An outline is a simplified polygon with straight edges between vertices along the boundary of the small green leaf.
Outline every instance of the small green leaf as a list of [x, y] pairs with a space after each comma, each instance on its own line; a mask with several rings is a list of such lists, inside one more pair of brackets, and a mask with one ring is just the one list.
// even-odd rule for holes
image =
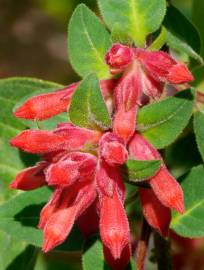
[[137, 122], [137, 128], [149, 142], [155, 146], [156, 148], [161, 149], [169, 145], [176, 140], [188, 123], [193, 112], [194, 98], [193, 92], [189, 89], [180, 92], [174, 96], [165, 99], [159, 102], [154, 103], [143, 107], [139, 112]]
[[125, 165], [123, 170], [122, 171], [126, 176], [128, 181], [135, 182], [143, 181], [155, 175], [159, 169], [161, 164], [161, 161], [159, 160], [150, 160], [146, 161], [140, 160], [128, 160]]
[[108, 78], [110, 75], [108, 66], [105, 63], [104, 58], [105, 54], [111, 45], [110, 35], [102, 24], [97, 16], [83, 4], [80, 4], [76, 9], [73, 14], [70, 20], [68, 32], [68, 51], [70, 60], [73, 67], [79, 75], [83, 77], [91, 73], [95, 72], [99, 78]]
[[166, 9], [166, 0], [98, 0], [100, 9], [105, 21], [110, 29], [117, 23], [121, 29], [124, 29], [132, 39], [138, 47], [145, 47], [145, 42], [147, 35], [157, 30], [160, 26], [165, 15]]
[[196, 112], [194, 115], [194, 130], [196, 138], [196, 143], [197, 141], [198, 148], [203, 160], [204, 160], [204, 114], [200, 112]]
[[148, 47], [148, 50], [153, 51], [157, 51], [161, 49], [166, 42], [167, 32], [165, 28], [166, 27], [162, 27], [161, 31], [159, 35], [154, 41], [151, 45], [152, 46]]
[[69, 111], [69, 116], [71, 121], [76, 125], [83, 127], [89, 128], [97, 126], [103, 129], [105, 129], [111, 126], [111, 120], [105, 103], [102, 96], [100, 89], [99, 82], [95, 74], [90, 74], [81, 82], [73, 96], [71, 104]]
[[[201, 64], [202, 64], [203, 60], [199, 55], [201, 48], [201, 43], [199, 34], [193, 24], [177, 9], [174, 6], [170, 5], [167, 10], [167, 13], [165, 17], [164, 24], [168, 31], [167, 32], [167, 45], [172, 48], [179, 52], [184, 53], [185, 53], [196, 60]], [[190, 35], [188, 34], [191, 33]]]
[[204, 177], [204, 169], [203, 165], [197, 166], [199, 167], [194, 167], [189, 173], [180, 179], [182, 181], [181, 185], [184, 192], [185, 204], [185, 211], [183, 215], [178, 213], [174, 213], [173, 218], [171, 224], [171, 228], [178, 234], [184, 237], [195, 238], [204, 236], [204, 225], [203, 227], [204, 219], [204, 191], [203, 187]]

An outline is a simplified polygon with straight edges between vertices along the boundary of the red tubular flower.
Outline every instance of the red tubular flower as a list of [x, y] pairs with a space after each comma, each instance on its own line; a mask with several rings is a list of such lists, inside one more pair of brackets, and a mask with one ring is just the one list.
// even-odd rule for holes
[[38, 163], [35, 166], [31, 167], [25, 169], [19, 173], [17, 175], [14, 181], [10, 184], [10, 188], [18, 189], [23, 190], [30, 190], [35, 189], [44, 185], [46, 185], [45, 176], [43, 170], [47, 167], [48, 163], [43, 161]]
[[55, 207], [54, 211], [48, 219], [45, 225], [43, 230], [44, 234], [43, 251], [47, 252], [63, 242], [67, 237], [70, 232], [75, 220], [92, 204], [96, 197], [96, 194], [92, 184], [88, 183], [86, 185], [82, 184], [77, 185], [71, 189], [64, 190], [65, 194], [57, 209]]
[[69, 149], [70, 150], [75, 150], [83, 148], [87, 144], [91, 143], [94, 144], [99, 140], [100, 136], [99, 132], [81, 128], [75, 127], [69, 124], [58, 128], [54, 131], [29, 130], [26, 130], [22, 132], [10, 141], [11, 145], [19, 148], [27, 152], [34, 153], [43, 153]]
[[168, 54], [164, 52], [160, 51], [156, 52], [150, 52], [140, 49], [135, 49], [135, 54], [137, 59], [141, 62], [144, 67], [156, 80], [161, 81], [167, 82], [173, 84], [180, 84], [192, 81], [194, 79], [192, 75], [188, 69], [185, 65], [177, 62]]
[[97, 160], [95, 156], [92, 155], [87, 153], [74, 152], [66, 155], [61, 158], [58, 162], [51, 165], [47, 168], [46, 173], [46, 180], [49, 185], [65, 186], [69, 186], [71, 185], [76, 181], [80, 179], [86, 179], [88, 176], [91, 177], [95, 171], [96, 165]]
[[[15, 117], [20, 118], [32, 120], [45, 120], [56, 115], [68, 111], [69, 107], [73, 93], [75, 92], [79, 84], [79, 82], [70, 85], [61, 90], [53, 92], [32, 97], [25, 101], [20, 107], [16, 109], [14, 113]], [[100, 80], [100, 88], [105, 100], [109, 104], [108, 109], [109, 107], [111, 110], [112, 104], [110, 104], [110, 96], [111, 96], [117, 80]]]
[[123, 75], [116, 86], [114, 95], [115, 97], [115, 103], [116, 111], [114, 116], [113, 125], [113, 130], [115, 134], [124, 139], [125, 143], [129, 140], [133, 134], [135, 130], [136, 120], [136, 116], [141, 95], [141, 90], [140, 69], [137, 63], [135, 61]]
[[[160, 169], [158, 173], [150, 179], [149, 178], [149, 183], [153, 190], [156, 195], [163, 205], [170, 208], [182, 213], [184, 212], [184, 203], [183, 192], [179, 184], [174, 178], [168, 171], [164, 164], [162, 164]], [[146, 160], [161, 159], [159, 152], [151, 145], [139, 134], [135, 134], [129, 145], [130, 154], [135, 158], [141, 160]]]
[[119, 168], [109, 166], [105, 161], [101, 159], [98, 163], [98, 166], [97, 166], [95, 179], [99, 194], [101, 194], [104, 196], [112, 197], [115, 189], [118, 193], [122, 201], [124, 201], [125, 193], [125, 188], [123, 183], [122, 178], [120, 174]]
[[159, 231], [159, 233], [165, 237], [168, 235], [169, 226], [171, 218], [171, 213], [170, 209], [162, 205], [155, 195], [153, 191], [150, 189], [144, 188], [140, 188], [139, 191], [140, 199], [141, 201], [143, 214], [148, 223], [155, 229]]
[[33, 120], [44, 120], [56, 115], [67, 110], [71, 100], [71, 98], [78, 85], [78, 83], [74, 83], [63, 89], [51, 93], [38, 95], [30, 98], [14, 112], [14, 114], [17, 118], [21, 118]]
[[101, 157], [103, 157], [108, 164], [113, 166], [116, 165], [120, 165], [124, 164], [128, 157], [128, 152], [126, 148], [125, 147], [124, 142], [121, 138], [110, 132], [109, 132], [102, 136], [102, 137], [99, 143]]
[[100, 232], [101, 238], [104, 244], [110, 251], [112, 255], [115, 260], [120, 258], [123, 250], [129, 243], [129, 227], [127, 217], [120, 198], [115, 190], [112, 197], [106, 196], [101, 196], [100, 222]]

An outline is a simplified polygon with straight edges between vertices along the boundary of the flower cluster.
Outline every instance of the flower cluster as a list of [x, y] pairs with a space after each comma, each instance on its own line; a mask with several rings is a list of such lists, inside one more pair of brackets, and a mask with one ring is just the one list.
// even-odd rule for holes
[[[85, 237], [99, 230], [104, 247], [104, 256], [113, 269], [124, 269], [129, 260], [131, 252], [129, 224], [124, 207], [125, 195], [125, 188], [119, 168], [130, 158], [140, 160], [162, 159], [160, 153], [140, 134], [136, 132], [136, 117], [138, 109], [149, 101], [160, 97], [166, 83], [175, 85], [190, 82], [193, 78], [185, 65], [174, 60], [171, 56], [164, 52], [149, 52], [143, 49], [127, 47], [120, 44], [114, 44], [107, 53], [105, 59], [110, 68], [113, 79], [100, 81], [101, 92], [108, 108], [112, 121], [112, 129], [103, 131], [78, 127], [70, 123], [59, 123], [56, 129], [52, 131], [36, 130], [26, 130], [21, 133], [11, 140], [11, 145], [27, 152], [40, 155], [41, 161], [34, 166], [26, 169], [19, 173], [11, 184], [11, 188], [30, 190], [46, 185], [51, 186], [54, 191], [50, 200], [41, 211], [39, 226], [43, 231], [44, 237], [43, 250], [47, 252], [63, 242], [69, 234], [75, 221]], [[168, 235], [168, 229], [171, 216], [171, 208], [183, 214], [184, 210], [183, 192], [178, 183], [168, 171], [163, 161], [158, 173], [148, 180], [149, 188], [140, 188], [139, 193], [144, 216], [149, 224], [164, 236]], [[29, 99], [15, 111], [15, 117], [34, 120], [44, 120], [67, 110], [71, 102], [72, 97], [79, 83], [75, 83], [62, 90], [33, 97]]]

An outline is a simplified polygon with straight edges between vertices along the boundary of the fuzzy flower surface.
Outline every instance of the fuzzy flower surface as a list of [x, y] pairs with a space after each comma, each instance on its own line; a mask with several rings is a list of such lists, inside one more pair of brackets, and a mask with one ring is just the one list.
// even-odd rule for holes
[[[11, 140], [11, 145], [29, 153], [38, 154], [42, 159], [35, 166], [22, 170], [10, 185], [11, 188], [26, 190], [36, 189], [44, 185], [50, 186], [53, 190], [52, 196], [41, 212], [39, 226], [44, 235], [43, 249], [46, 253], [63, 242], [68, 236], [75, 222], [86, 238], [99, 230], [104, 249], [104, 255], [109, 265], [114, 269], [124, 269], [129, 261], [131, 253], [130, 231], [128, 219], [124, 208], [125, 194], [125, 188], [120, 169], [129, 158], [139, 160], [151, 160], [158, 159], [162, 160], [160, 169], [154, 176], [147, 180], [149, 188], [139, 188], [139, 194], [144, 216], [148, 223], [162, 235], [167, 237], [171, 214], [171, 208], [183, 214], [184, 210], [184, 203], [183, 192], [178, 183], [170, 173], [165, 165], [159, 152], [140, 134], [136, 130], [136, 119], [139, 108], [153, 99], [159, 98], [164, 90], [164, 84], [178, 85], [192, 81], [193, 77], [185, 65], [176, 61], [168, 54], [162, 51], [154, 52], [149, 52], [143, 49], [133, 48], [115, 43], [107, 53], [105, 59], [113, 75], [112, 79], [100, 81], [100, 89], [112, 120], [112, 129], [105, 130], [84, 128], [76, 126], [69, 122], [60, 124], [53, 131], [43, 130], [25, 130]], [[34, 120], [45, 120], [69, 109], [72, 98], [80, 83], [74, 83], [64, 89], [30, 98], [15, 111], [14, 115], [18, 118]]]

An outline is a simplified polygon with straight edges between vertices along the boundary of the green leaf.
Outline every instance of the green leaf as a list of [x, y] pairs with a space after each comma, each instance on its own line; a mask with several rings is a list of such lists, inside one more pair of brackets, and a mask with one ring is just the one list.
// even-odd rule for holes
[[127, 180], [131, 182], [138, 182], [143, 181], [155, 175], [158, 171], [160, 167], [161, 163], [161, 161], [159, 160], [150, 160], [146, 161], [140, 160], [128, 160], [122, 170], [127, 176]]
[[70, 20], [68, 32], [68, 47], [69, 57], [72, 65], [76, 72], [83, 77], [91, 73], [95, 72], [99, 78], [108, 78], [110, 75], [108, 66], [105, 63], [104, 58], [105, 54], [111, 45], [110, 36], [109, 34], [96, 15], [83, 4], [80, 4], [76, 9], [73, 14]]
[[194, 115], [194, 130], [196, 138], [196, 143], [197, 141], [198, 148], [203, 160], [204, 160], [204, 114], [200, 112], [196, 112]]
[[203, 227], [204, 219], [204, 191], [203, 187], [204, 177], [204, 169], [203, 165], [197, 166], [199, 167], [194, 167], [188, 174], [181, 178], [182, 182], [182, 188], [184, 192], [185, 204], [185, 211], [183, 215], [174, 212], [173, 218], [171, 224], [171, 228], [178, 234], [184, 237], [195, 238], [204, 236], [204, 225]]
[[162, 27], [161, 31], [159, 35], [154, 41], [151, 45], [151, 46], [148, 47], [148, 50], [153, 51], [157, 51], [161, 49], [166, 42], [167, 34], [167, 32], [165, 28], [166, 27]]
[[185, 53], [196, 60], [201, 64], [202, 64], [203, 60], [199, 55], [201, 47], [201, 43], [199, 34], [193, 24], [177, 9], [174, 6], [170, 5], [167, 10], [167, 13], [165, 17], [164, 24], [168, 31], [167, 34], [167, 45], [172, 48], [179, 52], [184, 53]]
[[111, 126], [111, 120], [105, 103], [102, 96], [100, 89], [99, 82], [95, 74], [90, 74], [81, 82], [73, 96], [71, 104], [69, 111], [69, 116], [72, 123], [79, 126], [88, 128], [97, 126], [103, 129], [105, 129]]
[[134, 45], [131, 43], [133, 43], [131, 38], [126, 31], [123, 30], [120, 26], [120, 24], [116, 23], [113, 27], [111, 33], [111, 39], [113, 43], [119, 43], [117, 42], [131, 46]]
[[103, 247], [101, 241], [95, 236], [94, 236], [87, 240], [87, 241], [85, 245], [83, 254], [82, 256], [82, 260], [83, 270], [89, 270], [91, 269], [98, 270], [107, 269], [105, 270], [111, 269], [106, 265], [104, 266], [105, 263], [103, 253]]
[[145, 42], [147, 35], [157, 30], [160, 26], [165, 15], [166, 9], [166, 0], [98, 0], [100, 9], [105, 21], [110, 29], [112, 29], [116, 22], [125, 33], [126, 31], [138, 47], [145, 47]]
[[4, 231], [16, 239], [25, 241], [36, 246], [41, 246], [42, 240], [42, 235], [41, 231], [37, 227], [39, 217], [39, 213], [45, 202], [47, 202], [50, 196], [51, 192], [46, 188], [42, 188], [37, 190], [23, 193], [13, 198], [0, 206], [0, 229]]
[[174, 96], [165, 99], [159, 102], [154, 103], [143, 107], [139, 112], [137, 122], [137, 128], [149, 142], [155, 146], [156, 148], [161, 149], [169, 145], [176, 140], [188, 123], [193, 112], [194, 98], [193, 92], [189, 89], [180, 92]]

